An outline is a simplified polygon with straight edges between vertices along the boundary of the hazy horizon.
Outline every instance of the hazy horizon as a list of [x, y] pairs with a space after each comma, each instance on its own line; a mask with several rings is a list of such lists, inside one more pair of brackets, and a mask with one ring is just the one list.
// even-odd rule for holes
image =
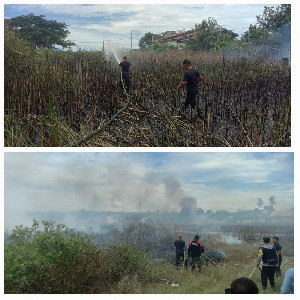
[[187, 206], [192, 209], [201, 208], [205, 211], [210, 210], [226, 210], [230, 211], [245, 210], [251, 210], [256, 207], [258, 198], [262, 199], [266, 204], [271, 196], [276, 197], [276, 210], [290, 210], [294, 205], [294, 160], [293, 153], [193, 153], [166, 153], [162, 152], [128, 153], [78, 153], [53, 153], [5, 153], [5, 205], [4, 210], [6, 227], [22, 221], [22, 216], [28, 212], [41, 211], [56, 211], [61, 212], [81, 210], [92, 211], [133, 212], [139, 210], [139, 202], [141, 211], [179, 211], [183, 207]]

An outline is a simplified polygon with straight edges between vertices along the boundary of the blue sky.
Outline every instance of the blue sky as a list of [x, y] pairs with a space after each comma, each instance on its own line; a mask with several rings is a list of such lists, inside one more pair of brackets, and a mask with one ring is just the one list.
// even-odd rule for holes
[[240, 209], [254, 209], [259, 197], [267, 202], [270, 196], [275, 196], [277, 200], [277, 210], [290, 210], [294, 205], [294, 160], [293, 153], [227, 153], [199, 152], [163, 153], [158, 152], [150, 153], [119, 153], [115, 152], [101, 153], [72, 153], [68, 152], [28, 153], [5, 153], [5, 223], [28, 211], [65, 211], [82, 209], [100, 211], [137, 211], [139, 199], [142, 211], [151, 210], [160, 210], [179, 211], [181, 198], [188, 197], [196, 197], [198, 206], [205, 210], [211, 209], [216, 210], [224, 209], [232, 211]]
[[129, 48], [131, 31], [133, 29], [133, 48], [138, 48], [138, 40], [147, 32], [159, 33], [169, 30], [180, 30], [193, 28], [196, 23], [201, 23], [203, 19], [214, 17], [220, 25], [232, 30], [241, 36], [249, 27], [250, 24], [256, 24], [256, 16], [263, 14], [264, 6], [271, 6], [275, 7], [279, 5], [249, 4], [184, 4], [180, 5], [176, 4], [143, 4], [139, 5], [133, 4], [122, 5], [118, 4], [105, 4], [101, 5], [83, 4], [6, 4], [4, 7], [4, 14], [5, 18], [10, 18], [31, 13], [38, 15], [45, 15], [46, 19], [51, 19], [66, 23], [71, 33], [68, 38], [77, 44], [81, 48], [88, 49], [92, 48], [97, 49], [102, 49], [103, 40], [108, 45], [112, 46]]

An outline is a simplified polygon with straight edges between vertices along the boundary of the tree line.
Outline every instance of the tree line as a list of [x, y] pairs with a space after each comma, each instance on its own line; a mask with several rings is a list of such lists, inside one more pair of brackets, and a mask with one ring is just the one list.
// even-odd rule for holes
[[[219, 25], [215, 18], [209, 18], [196, 25], [195, 23], [195, 36], [191, 38], [185, 43], [179, 43], [177, 47], [173, 45], [168, 46], [166, 42], [152, 42], [162, 37], [169, 36], [168, 32], [162, 33], [158, 35], [150, 32], [146, 33], [139, 41], [139, 45], [140, 49], [149, 50], [159, 52], [171, 49], [172, 50], [177, 48], [198, 51], [221, 51], [230, 48], [238, 50], [242, 50], [250, 45], [253, 46], [267, 46], [273, 48], [281, 48], [290, 45], [291, 39], [291, 4], [283, 4], [277, 8], [271, 7], [265, 7], [262, 15], [256, 17], [257, 21], [256, 25], [250, 25], [248, 30], [238, 40], [238, 35], [231, 30], [226, 29]], [[180, 30], [176, 32], [180, 34]]]

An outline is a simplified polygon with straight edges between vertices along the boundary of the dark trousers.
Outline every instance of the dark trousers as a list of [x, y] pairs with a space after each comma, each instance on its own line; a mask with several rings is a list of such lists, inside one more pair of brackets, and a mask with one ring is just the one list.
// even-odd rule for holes
[[197, 264], [198, 272], [202, 271], [201, 270], [201, 256], [196, 256], [198, 257], [192, 257], [191, 268], [192, 271], [194, 271]]
[[[131, 82], [130, 84], [130, 80], [129, 73], [125, 72], [122, 72], [121, 82], [120, 82], [122, 94], [126, 94], [125, 93], [126, 90], [126, 93], [128, 93], [130, 88]], [[123, 90], [125, 89], [125, 91]]]
[[190, 105], [192, 109], [195, 109], [196, 105], [196, 98], [199, 92], [198, 90], [187, 90], [186, 99], [184, 105], [186, 109], [189, 105]]
[[269, 279], [271, 288], [272, 287], [274, 287], [274, 279], [276, 268], [276, 266], [262, 266], [261, 277], [262, 287], [265, 288], [267, 287], [267, 280]]
[[183, 262], [184, 258], [184, 250], [177, 250], [176, 253], [176, 260], [175, 265], [177, 266]]
[[281, 254], [278, 258], [278, 265], [276, 267], [276, 272], [275, 270], [276, 276], [280, 275], [279, 276], [281, 275], [281, 271], [280, 267], [282, 262], [282, 257]]
[[[186, 98], [184, 103], [184, 107], [186, 110], [189, 106], [190, 105], [192, 110], [191, 111], [191, 115], [195, 110], [195, 118], [196, 116], [201, 119], [203, 118], [203, 116], [201, 110], [199, 106], [199, 103], [197, 103], [197, 99], [199, 91], [197, 90], [187, 90], [187, 93]], [[192, 118], [192, 115], [191, 116]]]

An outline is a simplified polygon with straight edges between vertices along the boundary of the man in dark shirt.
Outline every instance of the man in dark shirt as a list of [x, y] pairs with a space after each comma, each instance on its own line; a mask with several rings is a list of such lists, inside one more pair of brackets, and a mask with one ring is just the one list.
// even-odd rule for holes
[[281, 276], [281, 271], [280, 267], [282, 262], [282, 257], [281, 253], [282, 247], [279, 243], [279, 238], [276, 236], [274, 236], [273, 239], [273, 243], [274, 247], [276, 250], [278, 257], [278, 259], [276, 267], [276, 271], [275, 275], [277, 276]]
[[[187, 59], [186, 58], [183, 62], [184, 69], [186, 70], [184, 74], [183, 80], [182, 82], [176, 89], [178, 92], [182, 87], [186, 86], [187, 93], [186, 95], [186, 99], [184, 105], [186, 109], [189, 105], [190, 105], [193, 111], [195, 109], [196, 105], [196, 98], [199, 92], [198, 85], [198, 83], [203, 81], [203, 77], [200, 74], [198, 70], [192, 68], [191, 62]], [[200, 113], [200, 111], [197, 112]]]
[[129, 93], [130, 85], [129, 69], [131, 65], [131, 63], [127, 60], [128, 58], [125, 54], [123, 57], [123, 61], [121, 62], [120, 63], [118, 67], [120, 69], [122, 69], [121, 80], [121, 85], [122, 95], [127, 94]]
[[178, 236], [178, 240], [175, 241], [173, 246], [176, 247], [176, 260], [175, 264], [178, 269], [179, 262], [182, 257], [182, 262], [184, 262], [185, 242], [182, 240], [183, 236], [184, 235], [180, 234]]
[[204, 248], [202, 244], [199, 240], [200, 239], [199, 235], [195, 235], [194, 239], [190, 242], [188, 250], [188, 257], [190, 257], [191, 255], [192, 260], [191, 264], [192, 266], [191, 270], [193, 271], [195, 270], [195, 266], [197, 263], [198, 272], [202, 271], [201, 270], [201, 253], [205, 252], [204, 251]]

